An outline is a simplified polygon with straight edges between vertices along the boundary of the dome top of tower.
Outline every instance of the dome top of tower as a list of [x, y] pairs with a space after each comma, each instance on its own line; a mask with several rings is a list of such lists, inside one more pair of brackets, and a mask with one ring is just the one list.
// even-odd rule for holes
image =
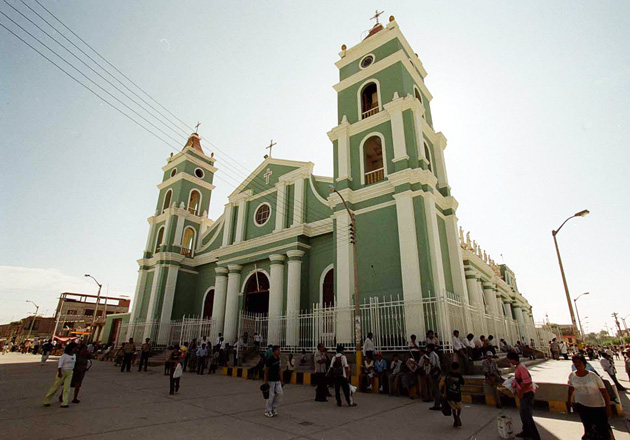
[[202, 153], [203, 155], [203, 149], [202, 149], [200, 141], [201, 139], [198, 133], [197, 134], [196, 132], [191, 134], [184, 148], [190, 147]]
[[384, 28], [382, 24], [378, 23], [373, 26], [373, 27], [369, 32], [367, 36], [364, 39], [364, 40], [370, 37], [383, 30]]

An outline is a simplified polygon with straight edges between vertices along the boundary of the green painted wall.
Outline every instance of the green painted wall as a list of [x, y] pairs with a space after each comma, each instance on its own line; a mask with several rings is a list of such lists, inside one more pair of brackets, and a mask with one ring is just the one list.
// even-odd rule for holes
[[335, 243], [333, 234], [329, 233], [321, 236], [313, 237], [308, 241], [311, 247], [307, 253], [304, 265], [307, 273], [303, 273], [303, 283], [306, 282], [306, 286], [303, 286], [301, 298], [301, 308], [310, 309], [314, 303], [319, 303], [320, 287], [320, 279], [325, 268], [331, 264], [335, 264]]
[[[297, 169], [297, 167], [274, 164], [270, 164], [261, 170], [252, 180], [249, 184], [245, 186], [244, 190], [252, 190], [254, 195], [273, 188], [281, 176]], [[265, 172], [269, 169], [272, 173], [269, 178], [269, 183], [266, 183]]]
[[[321, 202], [319, 198], [315, 194], [309, 180], [305, 180], [305, 205], [304, 209], [305, 221], [309, 223], [324, 219], [330, 217], [332, 211], [329, 206]], [[315, 185], [315, 181], [313, 179], [313, 186]], [[321, 197], [321, 193], [318, 193]]]
[[391, 206], [357, 216], [357, 247], [361, 298], [377, 297], [402, 296], [402, 286], [396, 210], [394, 206]]
[[[402, 48], [402, 45], [398, 39], [394, 38], [369, 53], [374, 55], [374, 63], [377, 63], [383, 60], [388, 56], [393, 54]], [[341, 81], [356, 73], [361, 72], [360, 62], [363, 57], [363, 55], [351, 63], [343, 67], [339, 71], [340, 82]]]
[[181, 319], [183, 315], [188, 315], [199, 316], [201, 312], [199, 305], [200, 301], [199, 296], [199, 292], [197, 288], [197, 275], [186, 272], [180, 271], [178, 273], [172, 312], [171, 319]]
[[145, 320], [147, 315], [147, 311], [150, 298], [151, 290], [152, 285], [155, 271], [150, 272], [146, 273], [146, 280], [143, 292], [141, 294], [141, 304], [140, 308], [139, 317], [141, 320]]

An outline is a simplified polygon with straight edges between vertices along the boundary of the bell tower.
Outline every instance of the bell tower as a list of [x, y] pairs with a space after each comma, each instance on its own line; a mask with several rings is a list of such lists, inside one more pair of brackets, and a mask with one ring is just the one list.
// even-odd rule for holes
[[[334, 185], [348, 202], [356, 218], [359, 277], [361, 296], [397, 295], [416, 304], [427, 298], [436, 298], [443, 303], [450, 293], [467, 300], [467, 295], [455, 213], [457, 202], [451, 196], [444, 159], [445, 136], [434, 131], [430, 103], [433, 97], [425, 84], [427, 73], [417, 55], [412, 49], [392, 16], [386, 26], [380, 23], [376, 22], [362, 41], [350, 48], [343, 45], [336, 65], [339, 71], [339, 82], [333, 86], [337, 94], [337, 125], [328, 134], [333, 144], [334, 170]], [[340, 305], [350, 305], [354, 282], [352, 278], [353, 256], [347, 243], [349, 219], [338, 202], [335, 211], [336, 269], [336, 289]], [[379, 284], [379, 263], [372, 255], [378, 255], [382, 261], [399, 261], [400, 275], [385, 285]], [[405, 312], [408, 333], [417, 333], [425, 328], [426, 314], [415, 306]], [[438, 310], [439, 322], [449, 318], [445, 310]], [[372, 243], [375, 235], [388, 245], [378, 246]]]
[[[191, 134], [182, 150], [178, 153], [169, 157], [163, 169], [163, 181], [158, 185], [159, 193], [155, 214], [148, 219], [150, 227], [142, 259], [138, 261], [140, 268], [133, 306], [130, 318], [130, 324], [140, 321], [158, 321], [165, 324], [170, 322], [177, 279], [180, 266], [187, 266], [199, 247], [201, 234], [213, 223], [208, 217], [211, 195], [214, 188], [213, 179], [216, 172], [214, 155], [207, 156], [202, 149], [200, 135], [196, 132]], [[158, 343], [169, 335], [148, 334], [154, 327], [146, 326], [143, 334], [132, 334], [133, 325], [129, 325], [128, 335], [137, 339], [149, 337]]]

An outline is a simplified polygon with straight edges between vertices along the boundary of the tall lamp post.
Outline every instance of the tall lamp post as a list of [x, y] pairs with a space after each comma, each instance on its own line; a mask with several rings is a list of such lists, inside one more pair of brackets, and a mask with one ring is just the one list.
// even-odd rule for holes
[[584, 292], [574, 299], [575, 311], [576, 313], [579, 326], [579, 333], [580, 331], [582, 341], [584, 341], [584, 332], [582, 326], [581, 319], [580, 321], [579, 311], [577, 306], [577, 302], [579, 298], [585, 295], [589, 295], [591, 293], [589, 292]]
[[37, 316], [39, 308], [39, 306], [32, 301], [31, 300], [27, 300], [25, 301], [32, 304], [36, 307], [36, 311], [34, 316], [31, 321], [31, 326], [30, 324], [29, 330], [27, 336], [27, 341], [29, 339], [34, 325], [35, 320]]
[[356, 239], [356, 225], [354, 213], [350, 210], [348, 205], [344, 198], [332, 184], [329, 187], [330, 192], [338, 195], [343, 203], [346, 210], [350, 218], [351, 226], [350, 235], [350, 239], [353, 249], [354, 288], [354, 313], [355, 317], [354, 321], [355, 331], [355, 349], [356, 377], [359, 378], [361, 372], [362, 354], [362, 327], [360, 309], [358, 270], [358, 265]]
[[95, 334], [95, 330], [94, 328], [98, 310], [98, 306], [100, 301], [100, 296], [102, 285], [102, 284], [97, 281], [96, 278], [89, 274], [86, 274], [83, 276], [92, 278], [98, 286], [98, 290], [96, 304], [93, 317], [92, 322], [90, 326], [90, 341], [93, 341]]
[[564, 225], [571, 219], [577, 217], [583, 217], [590, 213], [585, 209], [573, 215], [565, 220], [560, 226], [557, 230], [552, 230], [552, 234], [558, 259], [559, 264], [562, 277], [568, 305], [572, 322], [573, 328], [578, 328], [569, 291], [563, 266], [556, 237], [559, 232]]

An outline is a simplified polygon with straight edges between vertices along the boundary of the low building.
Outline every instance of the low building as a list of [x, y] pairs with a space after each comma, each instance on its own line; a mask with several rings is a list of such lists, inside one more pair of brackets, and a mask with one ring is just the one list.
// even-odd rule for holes
[[103, 332], [106, 322], [106, 317], [115, 314], [128, 313], [130, 305], [130, 300], [122, 298], [91, 295], [79, 293], [63, 292], [60, 297], [55, 316], [58, 321], [55, 331], [55, 335], [63, 337], [74, 336], [89, 336], [89, 339], [100, 342], [103, 337]]
[[11, 341], [18, 344], [26, 340], [45, 339], [50, 339], [54, 329], [56, 321], [54, 317], [30, 316], [17, 321], [15, 321], [8, 324], [0, 325], [0, 340]]

